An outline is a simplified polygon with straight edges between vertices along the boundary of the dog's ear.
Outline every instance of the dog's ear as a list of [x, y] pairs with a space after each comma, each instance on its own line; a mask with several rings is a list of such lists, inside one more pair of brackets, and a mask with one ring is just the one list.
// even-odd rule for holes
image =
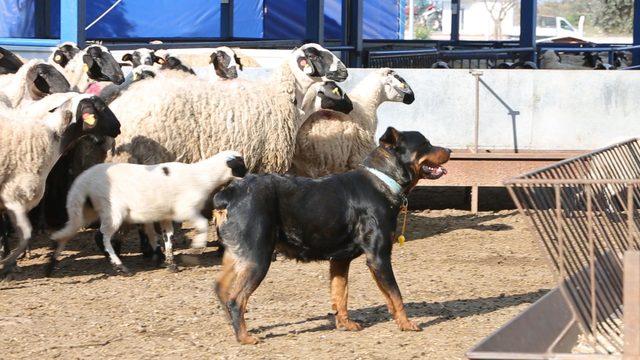
[[396, 147], [398, 143], [402, 136], [402, 135], [399, 131], [392, 127], [388, 127], [384, 134], [380, 137], [379, 141], [380, 145], [381, 145], [388, 148], [392, 148]]

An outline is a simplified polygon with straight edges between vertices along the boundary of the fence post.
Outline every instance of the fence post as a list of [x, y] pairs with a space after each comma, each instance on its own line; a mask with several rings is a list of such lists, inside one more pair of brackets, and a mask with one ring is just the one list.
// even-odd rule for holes
[[306, 5], [306, 35], [305, 37], [308, 42], [312, 42], [317, 43], [323, 45], [324, 41], [324, 0], [307, 0]]
[[536, 61], [536, 35], [537, 13], [537, 0], [522, 0], [521, 3], [520, 16], [521, 20], [520, 29], [520, 47], [531, 47], [535, 49], [528, 54], [522, 52], [520, 59], [522, 61]]
[[343, 16], [342, 21], [345, 38], [345, 45], [352, 46], [355, 48], [349, 52], [347, 67], [362, 67], [363, 37], [362, 25], [363, 11], [363, 0], [343, 0]]
[[624, 346], [623, 359], [627, 360], [640, 358], [640, 251], [627, 251], [624, 255], [624, 283], [623, 287], [624, 295], [623, 299], [624, 307]]
[[234, 0], [221, 0], [220, 6], [221, 6], [220, 35], [221, 39], [230, 40], [233, 38], [233, 29], [234, 7]]
[[459, 38], [460, 16], [460, 0], [451, 0], [451, 30], [450, 41], [455, 44], [459, 42]]
[[85, 0], [60, 0], [60, 39], [62, 42], [67, 41], [75, 42], [80, 48], [84, 47], [85, 39], [85, 33], [84, 26], [85, 28], [86, 5]]
[[[633, 23], [633, 45], [636, 46], [640, 45], [640, 0], [634, 0]], [[632, 65], [635, 66], [640, 65], [640, 49], [632, 49]]]

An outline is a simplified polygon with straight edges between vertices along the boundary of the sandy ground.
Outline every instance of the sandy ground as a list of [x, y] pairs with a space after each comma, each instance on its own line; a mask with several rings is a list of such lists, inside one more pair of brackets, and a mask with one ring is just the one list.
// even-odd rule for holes
[[[409, 316], [425, 329], [417, 333], [401, 332], [390, 318], [382, 297], [372, 280], [362, 258], [353, 262], [350, 273], [350, 313], [352, 318], [363, 323], [364, 329], [359, 332], [334, 331], [330, 305], [327, 263], [302, 264], [280, 260], [274, 262], [265, 280], [250, 300], [247, 318], [249, 329], [264, 341], [255, 346], [241, 346], [234, 341], [231, 329], [213, 295], [212, 285], [219, 268], [219, 261], [212, 249], [199, 257], [200, 265], [184, 266], [176, 274], [154, 267], [137, 253], [137, 241], [125, 242], [123, 261], [136, 273], [133, 277], [109, 276], [111, 266], [98, 252], [90, 234], [84, 234], [72, 242], [53, 278], [43, 278], [43, 269], [48, 243], [45, 238], [37, 238], [31, 258], [20, 262], [22, 270], [14, 281], [0, 283], [0, 359], [51, 358], [189, 359], [193, 358], [344, 359], [459, 359], [475, 344], [545, 294], [554, 284], [544, 255], [522, 217], [511, 211], [481, 213], [475, 216], [465, 211], [446, 210], [410, 213], [406, 245], [394, 248], [393, 264]], [[186, 256], [177, 258], [184, 265]]]

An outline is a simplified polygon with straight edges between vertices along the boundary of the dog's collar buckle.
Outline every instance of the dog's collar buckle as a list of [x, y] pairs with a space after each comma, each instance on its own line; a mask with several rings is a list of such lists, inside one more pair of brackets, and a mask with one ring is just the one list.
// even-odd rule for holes
[[386, 174], [376, 169], [368, 167], [365, 166], [364, 168], [384, 182], [394, 194], [398, 194], [402, 192], [402, 187], [392, 178]]

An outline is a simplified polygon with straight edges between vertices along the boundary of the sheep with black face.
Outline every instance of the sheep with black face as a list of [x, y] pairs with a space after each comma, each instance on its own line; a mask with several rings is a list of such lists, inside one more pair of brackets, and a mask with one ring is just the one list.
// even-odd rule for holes
[[73, 90], [80, 92], [86, 92], [92, 84], [103, 81], [112, 82], [118, 84], [124, 83], [124, 75], [119, 64], [113, 57], [108, 49], [102, 45], [92, 44], [81, 50], [74, 43], [63, 43], [52, 53], [48, 62], [57, 67], [67, 78]]
[[298, 175], [310, 177], [319, 177], [331, 174], [340, 173], [355, 169], [376, 145], [375, 140], [375, 132], [378, 124], [377, 109], [383, 103], [388, 101], [412, 104], [415, 98], [413, 91], [404, 79], [393, 70], [386, 68], [374, 71], [357, 84], [348, 94], [353, 106], [353, 110], [347, 113], [338, 108], [326, 109], [310, 114], [302, 126], [297, 136], [296, 147], [293, 163], [292, 172]]
[[0, 75], [0, 106], [4, 106], [10, 108], [17, 108], [32, 103], [54, 93], [62, 93], [70, 91], [70, 85], [63, 74], [58, 71], [54, 66], [47, 64], [40, 60], [31, 60], [24, 65], [14, 74]]
[[0, 114], [0, 211], [8, 211], [12, 218], [15, 227], [20, 230], [22, 236], [18, 247], [5, 259], [0, 262], [4, 272], [10, 271], [19, 256], [27, 248], [31, 237], [32, 227], [26, 213], [38, 204], [44, 194], [45, 179], [60, 156], [80, 138], [85, 135], [94, 135], [116, 137], [120, 132], [120, 124], [115, 116], [100, 98], [87, 95], [78, 95], [40, 118], [13, 118]]
[[344, 81], [348, 74], [345, 65], [329, 51], [316, 44], [307, 44], [292, 52], [267, 81], [253, 81], [251, 87], [231, 88], [212, 86], [209, 82], [195, 78], [187, 82], [180, 78], [164, 77], [134, 83], [126, 93], [110, 104], [114, 112], [123, 122], [123, 132], [116, 146], [116, 156], [112, 161], [151, 164], [179, 160], [189, 163], [201, 160], [224, 149], [235, 149], [243, 153], [247, 166], [251, 171], [284, 173], [290, 168], [297, 132], [303, 121], [297, 104], [301, 104], [308, 88], [314, 83], [322, 81], [324, 77], [338, 81]]

